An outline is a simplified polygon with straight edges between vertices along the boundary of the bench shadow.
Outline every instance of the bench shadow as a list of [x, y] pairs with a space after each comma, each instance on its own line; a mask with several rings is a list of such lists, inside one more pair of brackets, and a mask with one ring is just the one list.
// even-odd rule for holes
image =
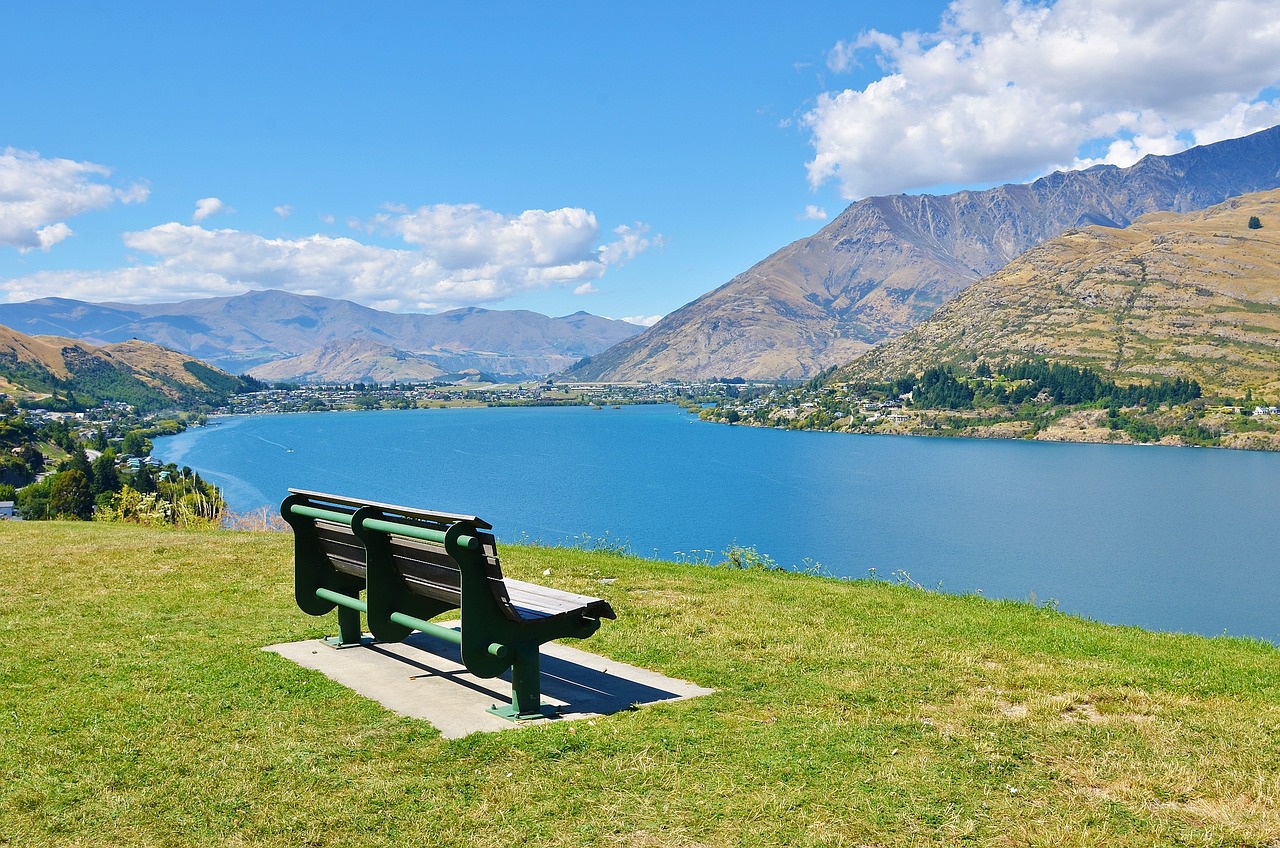
[[[609, 671], [607, 658], [596, 658], [605, 668], [596, 668], [549, 654], [543, 651], [540, 665], [542, 698], [563, 703], [558, 709], [561, 714], [588, 713], [604, 715], [626, 711], [638, 706], [688, 697], [691, 693], [649, 684], [629, 678], [625, 672], [637, 670], [619, 663], [623, 671], [616, 673]], [[460, 648], [446, 641], [422, 632], [414, 632], [402, 642], [393, 644], [416, 649], [409, 656], [389, 650], [377, 641], [364, 647], [430, 676], [450, 679], [453, 683], [504, 701], [510, 700], [510, 693], [497, 691], [486, 686], [462, 668], [448, 668], [443, 665], [461, 665]], [[509, 670], [498, 678], [510, 683]]]

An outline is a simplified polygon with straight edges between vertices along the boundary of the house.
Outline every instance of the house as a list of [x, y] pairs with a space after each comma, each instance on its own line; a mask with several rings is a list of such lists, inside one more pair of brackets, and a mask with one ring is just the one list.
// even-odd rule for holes
[[0, 519], [11, 519], [15, 517], [16, 513], [14, 501], [0, 501]]

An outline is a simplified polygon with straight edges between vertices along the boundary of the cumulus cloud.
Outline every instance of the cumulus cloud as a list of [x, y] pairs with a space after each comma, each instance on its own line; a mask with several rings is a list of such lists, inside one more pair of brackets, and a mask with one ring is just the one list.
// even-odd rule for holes
[[585, 282], [573, 289], [573, 295], [585, 295], [597, 293], [598, 290], [592, 282]]
[[1280, 100], [1265, 97], [1280, 81], [1280, 27], [1275, 24], [1274, 0], [1058, 0], [1052, 4], [1015, 0], [957, 0], [948, 7], [937, 32], [890, 35], [871, 30], [832, 48], [827, 65], [838, 73], [875, 63], [884, 75], [862, 88], [823, 94], [804, 119], [816, 154], [807, 165], [812, 186], [836, 179], [848, 199], [941, 185], [1024, 179], [1055, 167], [1080, 167], [1103, 162], [1127, 166], [1148, 153], [1166, 153], [1245, 134], [1280, 123]]
[[195, 210], [192, 216], [192, 220], [198, 223], [215, 214], [223, 210], [224, 206], [223, 202], [219, 198], [213, 197], [208, 197], [197, 200]]
[[268, 288], [353, 300], [392, 310], [427, 310], [500, 301], [520, 293], [563, 286], [581, 294], [593, 290], [593, 282], [658, 240], [642, 236], [643, 228], [620, 228], [603, 245], [595, 215], [582, 209], [530, 210], [510, 217], [472, 205], [391, 210], [368, 221], [368, 227], [398, 236], [406, 247], [385, 247], [350, 238], [316, 235], [294, 239], [274, 239], [233, 229], [213, 229], [173, 222], [123, 236], [129, 250], [155, 257], [155, 262], [107, 272], [50, 272], [4, 282], [11, 301], [55, 294], [79, 299], [128, 301], [218, 296]]
[[293, 213], [293, 207], [287, 203], [273, 207], [273, 211], [281, 218], [287, 218]]
[[800, 218], [802, 220], [826, 220], [828, 216], [827, 212], [823, 209], [815, 205], [809, 204], [805, 208]]
[[622, 264], [652, 247], [660, 248], [664, 245], [661, 235], [649, 236], [649, 225], [638, 223], [632, 226], [622, 225], [613, 230], [618, 239], [600, 248], [600, 260], [608, 265]]
[[620, 318], [622, 321], [647, 328], [652, 326], [662, 319], [662, 315], [654, 315], [650, 316], [633, 316]]
[[74, 234], [65, 220], [83, 213], [108, 207], [117, 201], [128, 204], [146, 201], [149, 192], [145, 185], [135, 184], [122, 188], [104, 182], [111, 174], [110, 168], [90, 162], [80, 162], [64, 159], [45, 159], [35, 152], [6, 148], [0, 154], [0, 243], [24, 252], [34, 249], [47, 250]]

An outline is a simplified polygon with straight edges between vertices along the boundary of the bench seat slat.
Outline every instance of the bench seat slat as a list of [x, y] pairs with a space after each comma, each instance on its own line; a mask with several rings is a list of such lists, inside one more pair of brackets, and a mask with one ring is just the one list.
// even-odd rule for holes
[[513, 605], [522, 616], [527, 618], [585, 614], [589, 617], [598, 617], [615, 618], [613, 612], [608, 603], [600, 599], [529, 583], [505, 577], [504, 581]]

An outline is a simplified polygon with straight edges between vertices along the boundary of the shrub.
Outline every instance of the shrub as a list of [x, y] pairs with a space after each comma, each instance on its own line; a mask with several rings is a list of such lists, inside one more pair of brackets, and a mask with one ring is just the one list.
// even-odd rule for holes
[[753, 546], [742, 546], [734, 543], [724, 550], [723, 554], [726, 559], [721, 565], [729, 568], [743, 570], [782, 570], [778, 564], [768, 555], [760, 552]]

